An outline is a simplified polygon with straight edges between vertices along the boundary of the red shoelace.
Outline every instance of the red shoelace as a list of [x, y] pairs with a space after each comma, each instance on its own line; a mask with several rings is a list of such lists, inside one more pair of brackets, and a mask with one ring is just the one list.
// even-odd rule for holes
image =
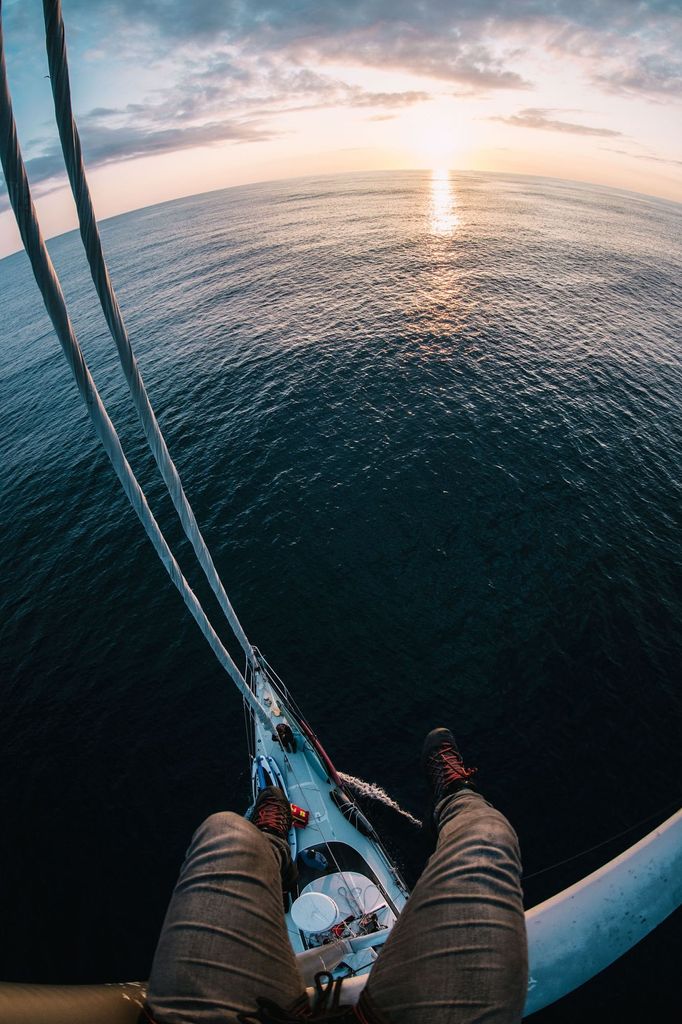
[[466, 768], [463, 763], [462, 757], [454, 747], [447, 745], [437, 749], [430, 754], [428, 768], [436, 788], [440, 790], [454, 782], [467, 782], [476, 772], [477, 768]]
[[273, 799], [274, 800], [265, 800], [256, 811], [252, 820], [253, 824], [260, 829], [270, 829], [283, 836], [286, 836], [290, 828], [289, 819], [286, 806]]

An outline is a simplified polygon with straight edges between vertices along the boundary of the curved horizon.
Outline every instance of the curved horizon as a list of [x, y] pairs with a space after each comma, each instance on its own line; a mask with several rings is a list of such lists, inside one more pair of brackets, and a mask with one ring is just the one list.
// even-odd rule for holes
[[[370, 174], [374, 175], [417, 174], [433, 175], [437, 169], [427, 168], [370, 168], [363, 170], [328, 172], [320, 174], [291, 175], [279, 178], [259, 179], [183, 194], [118, 211], [98, 218], [98, 224], [153, 208], [220, 192], [232, 191], [253, 186], [264, 186], [316, 179], [329, 179]], [[513, 172], [444, 168], [449, 175], [476, 175], [485, 177], [514, 178], [564, 183], [568, 185], [599, 189], [647, 200], [654, 200], [673, 207], [682, 207], [682, 200], [671, 199], [667, 197], [614, 186], [585, 179], [574, 179], [552, 175], [541, 175]], [[77, 223], [50, 234], [45, 234], [45, 239], [49, 241], [78, 230]], [[17, 234], [17, 246], [0, 257], [1, 261], [25, 250]], [[36, 204], [40, 218], [39, 200]]]
[[[604, 186], [682, 203], [682, 139], [679, 128], [682, 99], [682, 8], [608, 0], [580, 10], [567, 1], [522, 0], [511, 6], [495, 0], [454, 7], [443, 0], [427, 0], [417, 8], [397, 11], [385, 0], [351, 8], [259, 1], [239, 7], [222, 0], [197, 0], [189, 13], [181, 0], [137, 5], [120, 0], [64, 0], [64, 14], [75, 110], [98, 216], [103, 219], [164, 202], [226, 188], [311, 175], [451, 167], [476, 173], [521, 174]], [[47, 72], [44, 26], [39, 6], [4, 0], [3, 25], [16, 117], [34, 194], [46, 237], [58, 236], [76, 225], [66, 187]], [[0, 178], [0, 258], [20, 248], [4, 185]]]

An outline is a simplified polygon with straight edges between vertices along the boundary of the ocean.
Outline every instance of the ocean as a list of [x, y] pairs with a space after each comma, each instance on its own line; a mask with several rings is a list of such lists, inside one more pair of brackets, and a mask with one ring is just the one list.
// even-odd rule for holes
[[[233, 188], [154, 206], [101, 223], [105, 252], [152, 402], [223, 581], [247, 633], [284, 679], [340, 770], [380, 785], [408, 812], [422, 818], [426, 803], [418, 766], [422, 736], [435, 724], [451, 725], [484, 793], [506, 813], [520, 834], [529, 906], [574, 882], [636, 841], [680, 806], [682, 635], [682, 206], [645, 196], [557, 180], [512, 176], [414, 171], [308, 178]], [[3, 712], [0, 719], [2, 971], [7, 980], [78, 982], [146, 978], [170, 890], [193, 829], [213, 810], [245, 810], [250, 795], [241, 703], [167, 578], [98, 445], [22, 252], [0, 261], [1, 682]], [[218, 628], [221, 618], [177, 525], [142, 440], [75, 232], [49, 242], [79, 339], [136, 472], [185, 572]], [[679, 912], [619, 963], [535, 1020], [558, 1023], [593, 1008], [630, 1020], [679, 1006]], [[429, 852], [421, 832], [390, 806], [369, 799], [363, 804], [412, 883]]]

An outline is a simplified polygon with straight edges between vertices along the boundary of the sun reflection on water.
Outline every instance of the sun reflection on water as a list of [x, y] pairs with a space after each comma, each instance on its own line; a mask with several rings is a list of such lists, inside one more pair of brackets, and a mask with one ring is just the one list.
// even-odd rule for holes
[[460, 222], [457, 213], [455, 212], [456, 202], [450, 179], [450, 172], [446, 169], [437, 168], [432, 171], [431, 184], [431, 194], [430, 225], [432, 233], [442, 235], [452, 233], [458, 226]]

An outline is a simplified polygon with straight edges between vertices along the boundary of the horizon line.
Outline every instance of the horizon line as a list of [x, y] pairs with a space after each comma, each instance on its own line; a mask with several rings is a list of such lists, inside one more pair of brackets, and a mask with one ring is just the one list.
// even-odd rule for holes
[[[327, 179], [350, 176], [416, 173], [432, 174], [436, 171], [447, 170], [448, 174], [464, 174], [505, 178], [509, 177], [549, 181], [590, 187], [682, 208], [682, 201], [651, 193], [647, 193], [584, 179], [567, 178], [551, 175], [527, 174], [516, 172], [428, 166], [428, 167], [396, 168], [334, 171], [317, 174], [291, 175], [275, 178], [261, 179], [230, 185], [224, 185], [198, 192], [185, 194], [136, 207], [103, 217], [97, 217], [97, 223], [101, 224], [122, 217], [189, 199], [193, 199], [216, 193], [252, 187], [256, 185], [265, 186], [288, 181], [299, 181], [311, 179]], [[74, 227], [44, 237], [47, 242], [80, 230], [77, 223]], [[0, 258], [0, 262], [26, 251], [22, 244]], [[53, 195], [61, 189], [54, 189], [44, 195]], [[3, 212], [13, 212], [11, 206]], [[62, 188], [69, 189], [66, 182]]]

